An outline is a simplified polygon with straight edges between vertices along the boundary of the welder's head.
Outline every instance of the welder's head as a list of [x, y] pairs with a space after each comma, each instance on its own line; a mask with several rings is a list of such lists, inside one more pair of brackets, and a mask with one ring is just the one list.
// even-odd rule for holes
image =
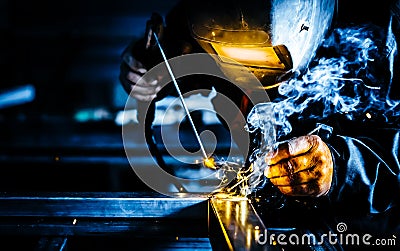
[[188, 14], [192, 35], [207, 52], [218, 55], [218, 63], [227, 76], [238, 83], [245, 81], [236, 70], [240, 68], [236, 64], [245, 65], [260, 81], [266, 89], [276, 86], [286, 76], [290, 76], [294, 73], [302, 72], [308, 65], [330, 26], [335, 8], [335, 0], [213, 0], [203, 1], [190, 1]]

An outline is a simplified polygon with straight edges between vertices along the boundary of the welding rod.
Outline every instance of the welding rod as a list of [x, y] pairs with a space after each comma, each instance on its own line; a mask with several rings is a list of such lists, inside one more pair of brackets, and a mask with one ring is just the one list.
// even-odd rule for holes
[[157, 34], [154, 32], [153, 34], [155, 38], [157, 44], [159, 48], [165, 63], [170, 76], [175, 86], [175, 87], [184, 109], [187, 115], [197, 140], [200, 146], [204, 159], [207, 159], [208, 157], [204, 148], [204, 146], [201, 140], [197, 130], [191, 116], [182, 94], [178, 85], [176, 79], [168, 62], [165, 54], [159, 41]]

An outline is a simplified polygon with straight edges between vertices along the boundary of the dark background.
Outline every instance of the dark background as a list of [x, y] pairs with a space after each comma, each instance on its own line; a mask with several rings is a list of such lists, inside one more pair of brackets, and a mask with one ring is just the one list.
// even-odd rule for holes
[[[123, 89], [119, 81], [119, 72], [122, 53], [129, 43], [144, 36], [146, 23], [154, 11], [164, 16], [178, 0], [115, 1], [110, 0], [94, 1], [81, 1], [77, 0], [61, 1], [0, 0], [0, 190], [21, 192], [44, 191], [144, 191], [152, 190], [137, 177], [129, 164], [123, 143], [122, 127], [118, 119], [124, 110], [128, 95]], [[143, 130], [133, 121], [129, 145], [137, 154], [135, 162], [144, 168], [155, 164], [147, 153], [148, 146], [143, 140]], [[16, 89], [32, 86], [34, 90], [34, 99], [5, 106], [1, 105]], [[184, 123], [179, 132], [182, 143], [187, 143], [190, 149], [196, 141], [190, 126]], [[228, 147], [226, 131], [217, 125], [209, 125], [208, 130], [218, 130], [217, 137], [222, 139], [221, 147]], [[174, 136], [177, 128], [174, 124], [166, 128], [173, 133], [166, 133]], [[178, 164], [170, 158], [167, 164], [176, 169]], [[155, 127], [154, 138], [160, 139], [159, 128]], [[161, 140], [156, 140], [161, 152], [165, 150]], [[129, 111], [135, 110], [135, 102], [129, 107]], [[203, 130], [198, 123], [198, 131]]]
[[[121, 126], [114, 123], [118, 112], [123, 110], [128, 96], [121, 86], [118, 78], [122, 52], [130, 42], [144, 35], [146, 21], [154, 10], [164, 15], [176, 1], [154, 0], [138, 1], [94, 0], [84, 1], [76, 0], [62, 1], [0, 0], [0, 95], [9, 93], [17, 87], [33, 86], [35, 91], [34, 100], [0, 108], [0, 191], [120, 191], [148, 189], [135, 175], [129, 165], [123, 148]], [[135, 142], [139, 154], [146, 146], [143, 142]], [[75, 116], [83, 111], [87, 111], [82, 120], [78, 121]], [[91, 118], [100, 110], [104, 113], [97, 114], [95, 119]]]
[[111, 109], [119, 108], [124, 105], [126, 97], [120, 87], [118, 80], [120, 57], [121, 52], [130, 41], [144, 34], [145, 23], [153, 10], [163, 14], [169, 10], [176, 0], [116, 1], [109, 0], [95, 1], [91, 0], [85, 1], [74, 0], [66, 1], [60, 1], [0, 0], [0, 32], [1, 36], [0, 57], [0, 92], [10, 87], [31, 84], [36, 88], [36, 98], [29, 106], [30, 111], [42, 117], [46, 114], [57, 115], [68, 115], [83, 107], [104, 106]]

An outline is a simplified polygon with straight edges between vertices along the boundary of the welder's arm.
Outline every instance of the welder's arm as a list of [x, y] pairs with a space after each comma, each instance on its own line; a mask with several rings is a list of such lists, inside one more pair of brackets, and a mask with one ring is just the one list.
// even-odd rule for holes
[[335, 164], [333, 187], [328, 196], [331, 202], [335, 205], [337, 209], [354, 210], [357, 212], [376, 213], [384, 212], [400, 204], [400, 151], [399, 147], [400, 129], [387, 127], [388, 128], [370, 128], [355, 135], [350, 134], [346, 135], [335, 135], [329, 141], [329, 143]]
[[327, 145], [323, 142], [319, 136], [315, 135], [308, 135], [289, 140], [279, 145], [277, 149], [269, 154], [267, 158], [268, 167], [265, 170], [264, 174], [274, 185], [278, 187], [283, 194], [291, 196], [311, 196], [318, 197], [327, 194], [331, 186], [333, 173], [333, 162], [330, 150]]

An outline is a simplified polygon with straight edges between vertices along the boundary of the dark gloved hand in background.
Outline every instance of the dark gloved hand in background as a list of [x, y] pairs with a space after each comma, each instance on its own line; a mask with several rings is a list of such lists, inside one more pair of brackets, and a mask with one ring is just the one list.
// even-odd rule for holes
[[[159, 80], [157, 79], [145, 80], [141, 77], [148, 71], [142, 62], [141, 62], [132, 55], [132, 48], [128, 47], [124, 52], [122, 56], [122, 62], [120, 68], [120, 80], [126, 92], [139, 101], [145, 102], [149, 102], [156, 98], [157, 94], [162, 88], [158, 85]], [[144, 46], [142, 43], [138, 43], [142, 45], [144, 53], [154, 50], [158, 50], [155, 39], [153, 34], [156, 33], [159, 38], [161, 39], [164, 28], [163, 23], [163, 19], [158, 13], [153, 13], [151, 17], [146, 24], [146, 30], [144, 38]]]

